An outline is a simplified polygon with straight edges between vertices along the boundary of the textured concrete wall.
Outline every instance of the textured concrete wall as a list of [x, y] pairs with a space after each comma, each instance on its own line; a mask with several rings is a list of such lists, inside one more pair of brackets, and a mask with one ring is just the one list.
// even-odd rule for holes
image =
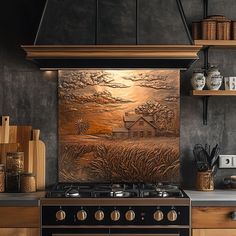
[[[194, 68], [199, 68], [203, 67], [203, 53], [200, 53], [200, 60], [190, 69], [186, 72], [182, 73], [181, 84], [181, 164], [182, 162], [181, 169], [183, 184], [186, 186], [193, 186], [195, 182], [196, 170], [192, 152], [192, 149], [195, 143], [209, 144], [213, 147], [217, 143], [220, 145], [222, 154], [236, 154], [236, 97], [213, 97], [209, 98], [208, 111], [208, 124], [206, 127], [202, 122], [202, 99], [195, 97], [189, 97], [189, 91], [191, 88], [190, 82], [191, 74]], [[236, 69], [235, 65], [236, 53], [236, 49], [210, 49], [209, 54], [209, 63], [218, 65], [223, 76], [236, 75]], [[235, 21], [236, 17], [234, 13], [236, 10], [236, 2], [232, 0], [228, 1], [214, 0], [209, 0], [209, 15], [221, 14]], [[188, 24], [190, 25], [192, 21], [196, 21], [203, 17], [203, 1], [195, 0], [182, 0]], [[230, 170], [218, 170], [216, 178], [216, 185], [221, 188], [222, 185], [222, 179], [227, 176], [235, 174], [235, 169]]]
[[57, 73], [49, 74], [40, 71], [36, 65], [24, 59], [25, 56], [19, 45], [23, 44], [32, 43], [36, 31], [40, 16], [39, 11], [41, 12], [43, 6], [42, 1], [34, 1], [34, 5], [31, 0], [26, 0], [21, 2], [14, 2], [14, 4], [7, 2], [3, 4], [0, 23], [0, 111], [0, 115], [9, 115], [11, 124], [27, 125], [31, 124], [33, 127], [41, 130], [41, 139], [46, 143], [47, 151], [47, 185], [57, 182], [57, 94]]
[[[23, 52], [19, 47], [20, 44], [32, 43], [36, 30], [41, 10], [43, 5], [43, 1], [34, 1], [34, 5], [28, 0], [24, 0], [17, 6], [13, 6], [12, 3], [5, 3], [3, 14], [1, 14], [0, 31], [0, 115], [11, 115], [11, 124], [32, 124], [34, 128], [38, 128], [42, 130], [42, 138], [46, 144], [47, 148], [47, 185], [51, 185], [57, 181], [57, 75], [44, 73], [40, 71], [33, 63], [25, 61]], [[202, 102], [200, 98], [190, 97], [188, 92], [191, 88], [189, 78], [190, 80], [192, 69], [182, 74], [181, 85], [181, 166], [182, 180], [185, 186], [193, 186], [195, 179], [195, 169], [192, 152], [193, 145], [197, 143], [216, 145], [214, 144], [219, 143], [224, 154], [236, 154], [236, 97], [226, 97], [228, 98], [214, 97], [210, 98], [209, 102], [208, 121], [208, 126], [202, 126]], [[218, 63], [223, 75], [236, 75], [235, 58], [236, 60], [236, 50], [228, 49], [230, 50], [210, 50], [209, 62]], [[221, 0], [209, 0], [211, 14], [223, 14], [235, 20], [236, 4], [234, 0], [226, 1], [223, 6]], [[202, 19], [202, 9], [201, 1], [197, 0], [182, 0], [182, 1], [189, 25], [191, 21]], [[220, 170], [217, 174], [217, 185], [220, 186], [222, 177], [233, 174], [236, 170]], [[195, 65], [195, 67], [203, 67], [203, 62], [201, 58]]]

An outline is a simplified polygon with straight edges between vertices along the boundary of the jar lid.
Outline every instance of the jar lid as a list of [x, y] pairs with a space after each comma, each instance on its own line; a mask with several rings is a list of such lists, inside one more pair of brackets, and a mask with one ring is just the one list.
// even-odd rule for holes
[[226, 20], [227, 18], [223, 15], [210, 15], [209, 14], [208, 19], [221, 20]]
[[218, 69], [218, 65], [214, 64], [208, 64], [208, 68], [211, 69]]
[[204, 71], [205, 70], [201, 68], [197, 68], [193, 70], [193, 73], [203, 73]]
[[30, 176], [35, 177], [35, 174], [30, 172], [24, 172], [20, 174], [22, 175], [20, 176], [25, 176], [32, 177]]
[[18, 156], [16, 157], [24, 155], [24, 152], [7, 152], [7, 156]]
[[7, 171], [6, 174], [10, 176], [19, 176], [20, 173], [16, 171]]

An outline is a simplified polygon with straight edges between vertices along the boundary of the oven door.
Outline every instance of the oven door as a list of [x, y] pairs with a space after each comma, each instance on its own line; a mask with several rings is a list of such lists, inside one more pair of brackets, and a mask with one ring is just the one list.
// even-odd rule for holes
[[117, 228], [93, 228], [92, 226], [89, 228], [70, 227], [66, 226], [68, 227], [59, 227], [53, 228], [49, 227], [45, 228], [42, 229], [42, 236], [189, 236], [189, 228], [182, 228], [164, 227], [160, 228], [150, 227], [145, 228], [137, 226], [134, 228], [129, 227], [125, 226]]

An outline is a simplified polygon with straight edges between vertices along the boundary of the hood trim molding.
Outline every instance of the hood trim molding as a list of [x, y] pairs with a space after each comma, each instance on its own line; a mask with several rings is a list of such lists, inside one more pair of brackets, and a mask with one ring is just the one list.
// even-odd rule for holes
[[22, 47], [26, 53], [26, 58], [31, 60], [38, 59], [58, 59], [63, 58], [74, 59], [78, 58], [79, 59], [85, 58], [86, 59], [111, 59], [123, 59], [121, 58], [128, 59], [199, 59], [197, 54], [202, 47], [201, 45], [121, 45], [69, 45], [23, 45]]
[[[70, 68], [71, 66], [74, 68], [88, 65], [88, 67], [98, 66], [100, 68], [104, 66], [113, 67], [113, 64], [120, 65], [121, 68], [126, 67], [142, 67], [142, 65], [145, 67], [150, 67], [163, 68], [179, 68], [186, 69], [199, 58], [197, 54], [202, 47], [201, 45], [24, 45], [21, 46], [26, 53], [26, 58], [33, 61], [38, 64], [41, 69], [54, 69]], [[111, 63], [108, 63], [109, 59]], [[117, 63], [117, 59], [119, 63]]]

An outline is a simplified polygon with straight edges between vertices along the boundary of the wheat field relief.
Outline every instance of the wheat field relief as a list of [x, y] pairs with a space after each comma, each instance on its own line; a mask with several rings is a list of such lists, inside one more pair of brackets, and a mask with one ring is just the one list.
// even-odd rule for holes
[[178, 182], [179, 178], [179, 70], [88, 70], [83, 69], [79, 70], [65, 70], [59, 71], [59, 87], [58, 91], [59, 101], [59, 182], [154, 182], [165, 181]]

